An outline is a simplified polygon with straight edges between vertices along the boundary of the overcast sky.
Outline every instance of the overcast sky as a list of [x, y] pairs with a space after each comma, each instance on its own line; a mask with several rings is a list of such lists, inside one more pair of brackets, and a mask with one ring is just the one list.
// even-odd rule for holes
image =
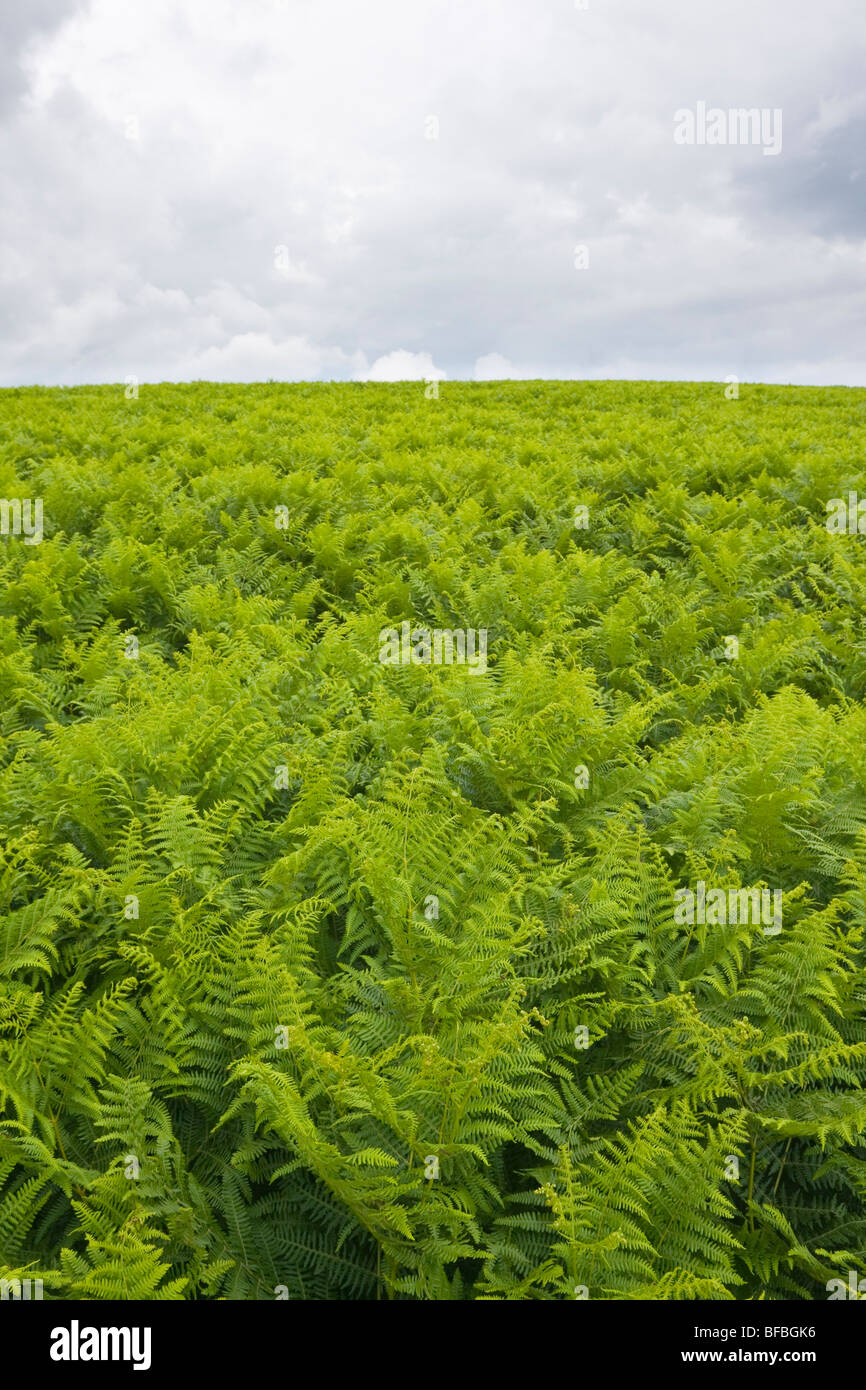
[[[866, 384], [866, 2], [856, 0], [587, 0], [444, 0], [2, 0], [0, 34], [0, 384], [215, 379], [625, 377]], [[674, 114], [706, 108], [781, 110], [781, 151], [768, 154], [764, 143], [678, 144]]]

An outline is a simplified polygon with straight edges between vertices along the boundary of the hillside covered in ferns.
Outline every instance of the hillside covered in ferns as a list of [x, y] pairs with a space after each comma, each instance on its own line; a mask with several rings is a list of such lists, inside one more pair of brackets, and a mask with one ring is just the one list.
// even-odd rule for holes
[[[44, 502], [44, 539], [0, 535], [0, 1277], [43, 1279], [45, 1299], [434, 1300], [826, 1299], [829, 1280], [866, 1274], [866, 632], [866, 539], [828, 531], [825, 504], [862, 484], [866, 391], [744, 386], [734, 401], [717, 385], [520, 383], [422, 385], [190, 385], [8, 390], [0, 393], [0, 494]], [[676, 920], [677, 893], [700, 884], [781, 892], [783, 927]], [[487, 667], [380, 660], [385, 628], [486, 631]]]

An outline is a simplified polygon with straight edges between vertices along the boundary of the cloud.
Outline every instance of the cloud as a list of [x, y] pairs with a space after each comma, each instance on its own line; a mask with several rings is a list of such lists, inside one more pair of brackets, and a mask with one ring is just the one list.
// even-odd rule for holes
[[196, 354], [180, 360], [176, 376], [178, 380], [211, 380], [245, 382], [261, 380], [307, 380], [327, 376], [343, 376], [355, 363], [339, 349], [323, 349], [298, 336], [275, 342], [267, 333], [248, 332], [236, 335], [220, 346], [210, 346]]
[[516, 374], [511, 362], [499, 353], [491, 352], [476, 359], [473, 372], [473, 380], [482, 381], [513, 378]]
[[13, 108], [28, 91], [28, 79], [26, 65], [31, 46], [48, 32], [57, 31], [81, 6], [84, 0], [27, 0], [26, 4], [6, 4], [0, 7], [0, 115]]
[[435, 366], [429, 352], [413, 353], [404, 349], [399, 349], [377, 358], [371, 367], [363, 369], [357, 373], [355, 380], [381, 382], [442, 380], [446, 376], [445, 372]]
[[[0, 356], [0, 383], [183, 379], [208, 372], [382, 380], [497, 375], [614, 376], [636, 363], [651, 376], [754, 378], [790, 369], [798, 380], [824, 380], [827, 371], [859, 372], [866, 293], [863, 201], [866, 124], [861, 75], [866, 57], [866, 11], [849, 0], [764, 0], [756, 24], [753, 0], [731, 0], [711, 24], [694, 0], [593, 0], [584, 12], [564, 0], [484, 0], [444, 7], [436, 0], [380, 0], [373, 12], [351, 0], [150, 0], [142, 6], [33, 0], [4, 14], [9, 40], [0, 64]], [[751, 146], [683, 147], [673, 140], [674, 112], [702, 101], [711, 106], [783, 109], [784, 149], [772, 160]], [[576, 246], [587, 247], [587, 268], [577, 266]]]

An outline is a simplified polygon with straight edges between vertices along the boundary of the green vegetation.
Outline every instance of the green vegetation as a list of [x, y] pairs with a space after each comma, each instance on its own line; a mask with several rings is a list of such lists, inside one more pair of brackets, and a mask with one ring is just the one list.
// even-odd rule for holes
[[[44, 501], [44, 539], [0, 536], [0, 1277], [41, 1277], [50, 1299], [826, 1299], [828, 1280], [866, 1273], [866, 758], [866, 539], [827, 531], [826, 503], [862, 482], [866, 391], [744, 387], [735, 401], [716, 385], [535, 383], [447, 385], [431, 401], [422, 385], [146, 386], [130, 401], [120, 387], [0, 392], [0, 496]], [[402, 624], [487, 631], [487, 666], [381, 663], [380, 630]], [[783, 926], [675, 921], [676, 892], [700, 884], [782, 892]]]

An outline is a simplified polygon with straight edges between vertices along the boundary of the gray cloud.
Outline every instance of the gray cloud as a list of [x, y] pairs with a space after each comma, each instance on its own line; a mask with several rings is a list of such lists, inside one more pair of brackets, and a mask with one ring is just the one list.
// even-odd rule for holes
[[29, 47], [47, 32], [55, 31], [78, 10], [83, 0], [27, 0], [26, 4], [8, 4], [0, 8], [0, 117], [15, 106], [28, 89], [28, 79], [21, 62]]
[[864, 89], [864, 99], [857, 112], [846, 118], [844, 123], [830, 128], [804, 129], [795, 159], [778, 162], [761, 177], [754, 171], [742, 179], [736, 191], [745, 214], [774, 224], [791, 223], [824, 239], [845, 238], [861, 242], [866, 236], [866, 93]]
[[[217, 378], [489, 375], [721, 377], [866, 383], [863, 133], [866, 14], [854, 0], [732, 0], [718, 13], [686, 0], [592, 0], [583, 12], [568, 0], [380, 1], [368, 8], [349, 0], [150, 0], [147, 6], [92, 0], [82, 6], [36, 3], [7, 46], [0, 106], [0, 383]], [[681, 146], [673, 138], [675, 111], [707, 106], [782, 108], [784, 140], [777, 158], [754, 146]], [[578, 246], [586, 246], [587, 268], [575, 264]]]

